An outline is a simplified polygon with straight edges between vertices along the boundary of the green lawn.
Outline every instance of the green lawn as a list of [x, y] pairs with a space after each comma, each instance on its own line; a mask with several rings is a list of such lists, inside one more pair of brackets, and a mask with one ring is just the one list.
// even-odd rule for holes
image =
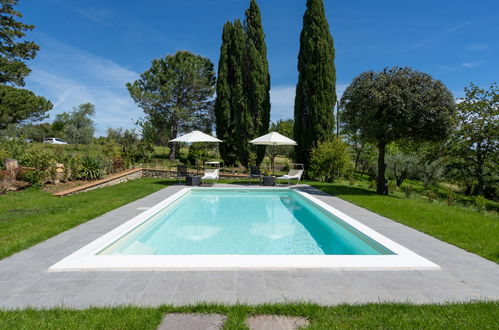
[[497, 320], [499, 316], [499, 302], [475, 302], [475, 303], [436, 305], [382, 304], [354, 305], [342, 305], [334, 307], [325, 307], [312, 304], [280, 304], [253, 306], [241, 305], [230, 306], [216, 305], [202, 305], [179, 307], [163, 306], [159, 308], [122, 307], [118, 308], [95, 308], [84, 310], [74, 310], [56, 309], [40, 311], [31, 310], [7, 311], [0, 311], [0, 328], [5, 329], [156, 329], [165, 313], [170, 312], [222, 313], [228, 316], [223, 329], [246, 329], [245, 319], [249, 316], [259, 314], [274, 314], [305, 317], [310, 321], [309, 329], [470, 329], [497, 329]]
[[499, 216], [495, 213], [481, 213], [473, 209], [459, 206], [448, 206], [443, 203], [431, 203], [417, 196], [409, 199], [396, 196], [384, 196], [375, 194], [372, 190], [356, 186], [328, 183], [305, 182], [326, 192], [416, 229], [442, 240], [499, 263]]
[[65, 197], [55, 197], [44, 191], [32, 188], [22, 191], [8, 193], [0, 198], [0, 259], [39, 243], [53, 236], [116, 208], [155, 192], [176, 181], [172, 180], [144, 178], [113, 186], [99, 189], [84, 193]]

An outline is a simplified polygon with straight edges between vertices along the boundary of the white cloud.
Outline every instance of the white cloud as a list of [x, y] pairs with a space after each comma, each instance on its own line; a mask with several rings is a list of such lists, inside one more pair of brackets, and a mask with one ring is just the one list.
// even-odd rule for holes
[[136, 120], [143, 115], [142, 111], [137, 107], [129, 95], [124, 83], [138, 79], [138, 74], [119, 65], [108, 59], [103, 58], [53, 39], [45, 37], [40, 39], [41, 51], [32, 66], [33, 70], [27, 81], [27, 88], [51, 100], [55, 108], [49, 113], [52, 121], [57, 113], [69, 111], [74, 107], [87, 102], [93, 103], [96, 107], [95, 121], [98, 135], [103, 135], [108, 127], [124, 127], [128, 128], [133, 126], [132, 120]]
[[466, 21], [461, 23], [460, 23], [453, 26], [444, 30], [438, 34], [432, 33], [432, 37], [415, 43], [407, 47], [406, 51], [417, 49], [432, 43], [464, 27], [469, 25], [472, 21]]
[[[270, 92], [271, 104], [271, 120], [274, 121], [281, 120], [279, 119], [293, 118], [294, 114], [295, 86], [284, 85], [282, 86], [278, 86], [272, 87]], [[339, 101], [348, 84], [337, 84], [336, 89], [337, 96]]]
[[487, 44], [473, 43], [468, 45], [464, 48], [467, 50], [476, 51], [483, 51], [489, 48], [489, 46]]
[[472, 68], [480, 66], [483, 62], [484, 61], [476, 61], [474, 62], [465, 62], [461, 64], [461, 67], [466, 68]]

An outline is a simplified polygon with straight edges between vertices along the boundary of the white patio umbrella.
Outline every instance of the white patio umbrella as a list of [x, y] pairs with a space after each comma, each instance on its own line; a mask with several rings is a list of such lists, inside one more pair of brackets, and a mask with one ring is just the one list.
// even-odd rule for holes
[[186, 134], [171, 140], [168, 142], [183, 142], [187, 143], [204, 142], [223, 142], [223, 141], [219, 139], [204, 133], [196, 130], [194, 131]]
[[[267, 134], [250, 141], [251, 144], [258, 145], [267, 145], [272, 146], [272, 149], [276, 146], [297, 145], [296, 141], [293, 140], [276, 132], [271, 132]], [[271, 161], [272, 173], [274, 173], [274, 159], [276, 155], [274, 150], [271, 150], [271, 158], [270, 156]]]
[[[178, 137], [169, 141], [170, 142], [181, 142], [188, 143], [205, 142], [218, 143], [223, 142], [223, 141], [219, 139], [202, 132], [197, 130], [191, 132]], [[197, 164], [197, 159], [196, 162]]]

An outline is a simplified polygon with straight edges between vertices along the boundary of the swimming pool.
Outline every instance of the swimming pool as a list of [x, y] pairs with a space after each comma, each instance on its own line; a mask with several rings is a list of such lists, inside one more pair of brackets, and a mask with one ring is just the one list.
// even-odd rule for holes
[[438, 266], [399, 245], [305, 192], [286, 188], [271, 189], [185, 188], [54, 265], [49, 270], [102, 269], [203, 269], [230, 268], [281, 268], [402, 269], [438, 269]]

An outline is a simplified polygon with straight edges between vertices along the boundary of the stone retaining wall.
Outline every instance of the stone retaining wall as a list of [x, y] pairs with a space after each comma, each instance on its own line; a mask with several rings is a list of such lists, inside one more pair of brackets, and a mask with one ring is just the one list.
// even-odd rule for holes
[[[84, 192], [113, 185], [124, 182], [144, 177], [154, 178], [177, 179], [177, 171], [157, 169], [143, 168], [136, 168], [114, 174], [104, 179], [91, 182], [87, 184], [77, 187], [55, 193], [52, 195], [61, 197]], [[245, 175], [238, 174], [220, 173], [220, 179], [245, 180], [249, 177]], [[193, 171], [191, 174], [195, 174]]]

